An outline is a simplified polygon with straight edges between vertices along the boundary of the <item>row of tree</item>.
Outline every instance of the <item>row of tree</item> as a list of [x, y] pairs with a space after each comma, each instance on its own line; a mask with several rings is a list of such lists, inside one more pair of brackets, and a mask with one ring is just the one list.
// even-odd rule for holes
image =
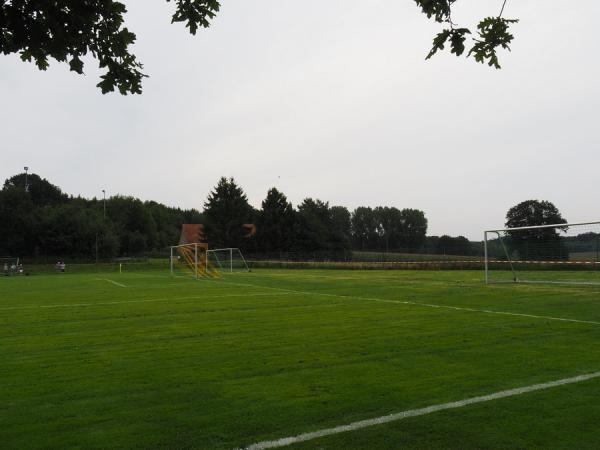
[[[482, 255], [481, 242], [473, 242], [462, 236], [427, 236], [428, 223], [424, 213], [416, 209], [400, 209], [393, 207], [358, 207], [353, 212], [342, 206], [331, 206], [322, 200], [306, 198], [295, 209], [283, 193], [275, 188], [269, 190], [259, 210], [251, 206], [242, 188], [231, 178], [221, 178], [205, 202], [203, 212], [193, 209], [185, 210], [125, 196], [114, 196], [105, 200], [68, 196], [58, 187], [36, 175], [19, 174], [6, 180], [0, 193], [0, 256], [6, 255], [35, 257], [110, 258], [164, 252], [179, 241], [181, 225], [185, 223], [200, 223], [204, 224], [205, 238], [211, 247], [238, 247], [249, 253], [294, 255], [301, 258], [318, 254], [323, 257], [349, 256], [351, 251], [399, 252], [456, 255]], [[488, 253], [495, 258], [528, 259], [568, 259], [571, 252], [600, 252], [600, 236], [597, 232], [566, 237], [567, 228], [517, 229], [537, 225], [563, 224], [567, 222], [554, 205], [548, 201], [528, 200], [513, 207], [507, 213], [505, 227], [518, 230], [508, 232], [504, 239], [490, 239]]]
[[[204, 208], [204, 217], [209, 241], [218, 246], [234, 245], [249, 251], [271, 255], [284, 252], [299, 257], [310, 255], [332, 256], [347, 255], [350, 250], [362, 251], [422, 253], [457, 255], [481, 255], [481, 242], [472, 242], [462, 236], [427, 236], [428, 221], [422, 211], [415, 209], [400, 209], [393, 207], [358, 207], [352, 212], [342, 206], [332, 206], [318, 199], [307, 198], [295, 209], [283, 193], [274, 188], [270, 189], [259, 210], [255, 210], [250, 206], [242, 189], [231, 179], [222, 178], [209, 196]], [[254, 222], [257, 227], [256, 239], [248, 240], [246, 230], [241, 229], [239, 223]]]
[[134, 255], [162, 249], [178, 241], [181, 223], [197, 223], [202, 221], [202, 215], [197, 211], [168, 207], [152, 201], [146, 202], [131, 197], [117, 196], [104, 200], [68, 196], [58, 187], [34, 174], [20, 174], [6, 180], [0, 194], [0, 256], [6, 255], [36, 257], [67, 257], [89, 259], [98, 257], [103, 259], [126, 255]]
[[[221, 178], [205, 202], [203, 212], [193, 209], [185, 210], [125, 196], [114, 196], [105, 200], [68, 196], [57, 186], [34, 174], [26, 175], [22, 173], [6, 180], [0, 194], [0, 254], [36, 257], [108, 258], [161, 252], [178, 242], [181, 226], [185, 223], [204, 223], [206, 239], [212, 247], [230, 246], [239, 247], [248, 252], [311, 254], [317, 252], [336, 254], [357, 250], [398, 251], [419, 251], [428, 246], [427, 219], [421, 210], [388, 207], [360, 207], [352, 212], [342, 206], [331, 206], [322, 200], [307, 198], [294, 208], [283, 193], [274, 188], [270, 189], [259, 210], [251, 206], [242, 188], [232, 179]], [[256, 232], [249, 236], [249, 228], [243, 228], [242, 224], [254, 224]]]
[[[427, 219], [422, 211], [411, 209], [400, 210], [392, 207], [380, 207], [374, 208], [360, 207], [351, 212], [344, 206], [330, 206], [328, 202], [317, 199], [306, 198], [295, 209], [285, 195], [275, 188], [270, 189], [259, 210], [255, 210], [248, 202], [246, 195], [233, 179], [221, 178], [205, 203], [204, 214], [207, 238], [214, 246], [236, 246], [252, 252], [272, 253], [291, 252], [299, 255], [320, 252], [336, 254], [357, 250], [393, 250], [414, 251], [424, 248], [427, 229]], [[253, 239], [248, 239], [247, 230], [239, 226], [245, 223], [256, 224], [256, 234]]]

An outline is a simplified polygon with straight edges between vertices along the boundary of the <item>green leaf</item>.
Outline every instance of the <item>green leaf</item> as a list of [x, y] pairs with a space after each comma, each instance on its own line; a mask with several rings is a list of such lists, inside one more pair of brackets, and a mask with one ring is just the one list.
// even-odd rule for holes
[[83, 62], [78, 56], [74, 56], [69, 62], [70, 68], [70, 70], [75, 72], [79, 74], [83, 74], [83, 66], [84, 66]]
[[433, 45], [431, 49], [426, 58], [426, 59], [430, 59], [434, 55], [436, 54], [438, 50], [443, 50], [445, 46], [446, 41], [447, 41], [451, 34], [451, 29], [447, 29], [437, 34], [433, 41]]

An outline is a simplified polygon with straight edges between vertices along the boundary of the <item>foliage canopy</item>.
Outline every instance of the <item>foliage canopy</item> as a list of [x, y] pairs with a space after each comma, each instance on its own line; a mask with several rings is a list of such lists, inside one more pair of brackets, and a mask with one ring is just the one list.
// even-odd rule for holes
[[[70, 70], [80, 74], [84, 74], [84, 57], [90, 55], [95, 58], [103, 72], [97, 85], [105, 94], [116, 89], [122, 94], [142, 94], [143, 65], [130, 50], [137, 36], [125, 26], [124, 15], [127, 10], [124, 4], [115, 0], [58, 0], [50, 1], [28, 0], [5, 0], [0, 3], [0, 52], [7, 54], [18, 53], [23, 61], [34, 62], [41, 71], [48, 68], [50, 58], [69, 65]], [[497, 48], [508, 49], [514, 37], [509, 32], [509, 26], [517, 21], [501, 17], [505, 5], [498, 16], [484, 18], [477, 26], [477, 33], [468, 52], [476, 61], [500, 68], [497, 53]], [[452, 22], [452, 6], [458, 0], [414, 0], [425, 15], [448, 26], [434, 38], [427, 60], [449, 43], [451, 52], [459, 56], [465, 52], [467, 36], [472, 34], [468, 28], [458, 27]], [[216, 0], [165, 0], [175, 4], [175, 10], [171, 18], [171, 23], [183, 23], [194, 36], [200, 28], [207, 28], [220, 9], [220, 2]]]
[[[538, 229], [517, 230], [509, 232], [509, 244], [513, 251], [517, 252], [521, 259], [568, 259], [569, 252], [559, 232], [562, 228], [542, 228]], [[562, 224], [567, 223], [556, 206], [551, 201], [527, 200], [509, 209], [506, 218], [506, 227], [511, 228], [527, 227]]]

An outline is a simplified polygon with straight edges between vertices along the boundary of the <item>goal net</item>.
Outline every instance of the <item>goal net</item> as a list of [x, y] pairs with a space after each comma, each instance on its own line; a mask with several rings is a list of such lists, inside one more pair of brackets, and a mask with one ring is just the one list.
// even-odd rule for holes
[[225, 248], [221, 249], [207, 250], [208, 262], [217, 270], [221, 272], [227, 272], [231, 273], [236, 272], [249, 272], [249, 268], [239, 248]]
[[19, 258], [9, 257], [0, 257], [0, 268], [2, 269], [2, 273], [6, 276], [14, 275], [23, 272], [21, 267]]
[[208, 256], [208, 244], [197, 243], [173, 246], [170, 249], [170, 269], [171, 275], [188, 276], [196, 278], [217, 277], [218, 273], [210, 262]]
[[485, 231], [485, 271], [486, 283], [503, 282], [563, 283], [576, 284], [600, 284], [600, 221], [576, 224], [560, 224]]

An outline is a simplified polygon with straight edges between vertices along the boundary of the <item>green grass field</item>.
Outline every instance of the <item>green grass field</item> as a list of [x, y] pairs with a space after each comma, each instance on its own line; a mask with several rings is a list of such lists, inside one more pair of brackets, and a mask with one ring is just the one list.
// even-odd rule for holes
[[[600, 371], [600, 288], [547, 285], [483, 285], [481, 271], [324, 271], [262, 270], [210, 280], [175, 279], [158, 270], [133, 273], [90, 273], [0, 278], [0, 442], [3, 449], [48, 448], [182, 448], [231, 449], [386, 415]], [[291, 449], [488, 448], [597, 448], [600, 444], [600, 377], [592, 380], [411, 418], [291, 445]]]

